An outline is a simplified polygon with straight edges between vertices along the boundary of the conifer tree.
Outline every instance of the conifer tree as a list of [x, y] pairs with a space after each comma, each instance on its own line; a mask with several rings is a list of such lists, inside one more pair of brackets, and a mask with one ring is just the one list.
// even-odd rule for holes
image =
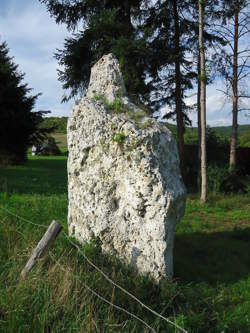
[[146, 19], [145, 25], [148, 29], [152, 26], [152, 33], [150, 41], [150, 48], [154, 50], [149, 69], [152, 80], [152, 100], [156, 108], [167, 104], [171, 108], [164, 118], [175, 118], [177, 125], [177, 137], [182, 175], [185, 176], [184, 157], [184, 136], [185, 126], [191, 124], [188, 114], [192, 109], [192, 106], [186, 104], [185, 99], [187, 96], [187, 91], [193, 89], [193, 82], [197, 76], [193, 65], [193, 61], [190, 57], [197, 42], [197, 38], [194, 38], [196, 26], [196, 23], [189, 13], [191, 1], [187, 0], [183, 1], [177, 0], [164, 1], [158, 0], [151, 10], [150, 17]]
[[39, 129], [39, 126], [42, 120], [43, 114], [48, 112], [41, 111], [37, 112], [31, 112], [39, 95], [30, 95], [31, 90], [23, 81], [24, 76], [18, 69], [18, 65], [15, 64], [9, 55], [9, 51], [6, 43], [1, 43], [0, 46], [0, 164], [7, 163], [20, 163], [25, 161], [28, 146], [33, 143], [44, 138], [49, 131], [47, 128]]
[[[64, 67], [64, 71], [59, 71], [59, 79], [63, 84], [63, 88], [68, 90], [69, 94], [64, 96], [63, 101], [76, 96], [85, 92], [88, 85], [90, 74], [90, 70], [93, 64], [105, 54], [112, 52], [116, 55], [120, 63], [126, 87], [130, 96], [138, 95], [142, 101], [148, 101], [150, 88], [145, 81], [147, 64], [149, 60], [147, 56], [146, 39], [139, 32], [137, 28], [144, 12], [140, 8], [141, 5], [146, 5], [147, 1], [137, 0], [128, 0], [122, 1], [108, 0], [104, 1], [82, 0], [70, 0], [66, 1], [52, 0], [40, 0], [55, 19], [57, 23], [65, 23], [69, 29], [75, 32], [71, 38], [66, 39], [63, 50], [57, 50], [56, 57], [59, 63]], [[76, 28], [79, 30], [76, 34]]]

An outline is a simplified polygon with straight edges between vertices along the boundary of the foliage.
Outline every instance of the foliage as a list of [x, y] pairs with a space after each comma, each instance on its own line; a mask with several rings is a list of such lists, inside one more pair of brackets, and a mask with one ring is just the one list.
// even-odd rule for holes
[[207, 169], [207, 173], [208, 191], [211, 192], [217, 193], [220, 192], [222, 189], [222, 185], [228, 178], [230, 174], [229, 169], [228, 171], [228, 166], [220, 167], [216, 165], [209, 165]]
[[130, 111], [130, 107], [124, 103], [121, 97], [118, 97], [113, 100], [114, 101], [109, 102], [106, 97], [102, 94], [95, 94], [94, 96], [94, 100], [101, 102], [108, 111], [111, 111], [117, 114], [123, 113], [127, 113]]
[[[233, 102], [233, 95], [237, 100], [237, 112], [242, 111], [248, 111], [246, 100], [250, 97], [245, 86], [250, 74], [249, 70], [250, 62], [250, 51], [247, 43], [243, 42], [248, 39], [250, 34], [250, 30], [249, 26], [250, 22], [250, 16], [249, 12], [250, 8], [250, 4], [248, 0], [223, 0], [222, 7], [223, 18], [218, 30], [217, 33], [223, 36], [226, 42], [225, 47], [221, 49], [222, 57], [218, 69], [224, 79], [224, 86], [223, 95]], [[238, 22], [236, 23], [236, 16]], [[235, 29], [237, 24], [237, 29]]]
[[[215, 146], [220, 147], [227, 146], [229, 143], [231, 128], [231, 126], [223, 127], [225, 126], [219, 127], [209, 127], [208, 125], [207, 130], [207, 140], [208, 146], [212, 146], [211, 147]], [[198, 145], [198, 133], [197, 128], [195, 128], [187, 127], [185, 133], [185, 144], [193, 144]], [[242, 132], [241, 125], [239, 125], [239, 133], [240, 137], [244, 132], [244, 128]], [[242, 125], [243, 127], [246, 125]]]
[[219, 134], [221, 133], [216, 132], [216, 130], [210, 127], [207, 127], [206, 137], [207, 143], [207, 147], [211, 149], [219, 147], [224, 147], [228, 146], [228, 139], [221, 135]]
[[67, 133], [67, 117], [45, 117], [40, 125], [40, 128], [53, 128], [55, 133]]
[[220, 191], [224, 193], [232, 193], [230, 194], [237, 193], [246, 193], [247, 191], [246, 183], [245, 181], [245, 177], [244, 177], [238, 173], [237, 172], [235, 169], [232, 173], [232, 170], [227, 177], [221, 182]]
[[[133, 109], [129, 104], [125, 104], [122, 99], [121, 97], [115, 98], [114, 101], [110, 102], [107, 99], [103, 94], [98, 94], [94, 95], [94, 100], [101, 102], [108, 111], [113, 112], [117, 114], [125, 113], [128, 117], [129, 119], [133, 120], [136, 124], [140, 126], [141, 129], [144, 129], [148, 127], [152, 124], [152, 120], [148, 119], [146, 122], [142, 123], [141, 122], [148, 114], [147, 109]], [[140, 103], [138, 107], [141, 107]]]
[[126, 139], [128, 137], [122, 132], [117, 132], [119, 133], [115, 133], [113, 137], [113, 141], [119, 145], [122, 145]]
[[54, 137], [49, 137], [40, 145], [36, 145], [37, 149], [37, 154], [45, 156], [51, 155], [55, 156], [56, 155], [60, 155], [61, 153], [60, 149], [59, 148], [56, 143], [56, 141]]
[[238, 141], [238, 145], [241, 147], [246, 147], [250, 148], [250, 129], [247, 133], [239, 135]]
[[121, 98], [116, 98], [113, 102], [109, 102], [108, 105], [108, 109], [112, 110], [113, 111], [117, 114], [127, 112], [126, 107]]
[[[250, 174], [250, 149], [241, 147], [237, 147], [237, 160], [238, 166], [236, 174], [231, 174], [228, 167], [229, 145], [229, 138], [225, 136], [225, 127], [222, 127], [222, 131], [219, 126], [218, 128], [207, 128], [207, 160], [208, 168], [207, 172], [208, 182], [208, 191], [217, 192], [226, 192], [230, 193], [245, 192], [245, 184], [244, 177]], [[190, 192], [195, 188], [197, 188], [198, 172], [198, 164], [197, 160], [198, 154], [198, 140], [197, 129], [192, 129], [188, 128], [185, 135], [184, 161], [185, 165], [186, 174], [184, 178], [184, 182]]]
[[138, 123], [144, 118], [147, 116], [146, 112], [143, 110], [139, 110], [141, 111], [130, 111], [128, 112], [129, 118], [133, 120], [137, 123]]
[[[189, 60], [188, 54], [197, 52], [197, 43], [198, 21], [194, 14], [197, 8], [189, 9], [196, 5], [193, 0], [163, 2], [159, 1], [154, 2], [142, 0], [136, 0], [118, 1], [110, 0], [103, 3], [88, 0], [78, 1], [40, 0], [46, 7], [57, 23], [65, 23], [70, 31], [78, 28], [78, 33], [74, 33], [73, 37], [65, 39], [64, 49], [57, 51], [56, 58], [65, 69], [59, 72], [59, 78], [62, 82], [64, 88], [70, 90], [70, 95], [64, 96], [64, 100], [83, 93], [87, 89], [91, 66], [105, 54], [112, 52], [117, 56], [121, 67], [126, 87], [130, 96], [139, 96], [141, 100], [146, 101], [152, 105], [158, 106], [167, 103], [172, 106], [175, 104], [175, 90], [176, 73], [175, 65], [177, 60], [182, 67], [180, 75], [181, 93], [181, 101], [185, 123], [190, 123], [187, 114], [191, 108], [184, 103], [185, 91], [192, 88], [192, 81], [196, 80], [197, 74], [193, 67], [193, 61]], [[173, 16], [173, 4], [176, 3], [178, 14], [179, 35], [178, 46], [176, 44], [176, 27]], [[222, 40], [207, 30], [205, 34], [206, 42], [209, 46]], [[186, 12], [185, 19], [180, 13]], [[171, 113], [169, 117], [175, 115]]]
[[[212, 143], [214, 135], [216, 136], [216, 140], [219, 144], [220, 146], [224, 145], [229, 144], [230, 139], [232, 130], [232, 126], [220, 126], [218, 127], [209, 127], [208, 130], [208, 140]], [[250, 125], [238, 125], [238, 129], [239, 147], [250, 147]], [[185, 144], [198, 144], [198, 133], [197, 128], [193, 127], [194, 128], [188, 127], [186, 129], [184, 139], [185, 137]], [[176, 133], [176, 129], [175, 125], [170, 125], [168, 124], [169, 129], [174, 133]]]
[[70, 90], [70, 94], [64, 97], [65, 100], [83, 93], [87, 88], [90, 75], [91, 66], [105, 54], [112, 53], [116, 55], [119, 60], [126, 87], [130, 95], [140, 95], [143, 100], [146, 100], [149, 92], [145, 79], [146, 75], [145, 70], [146, 64], [149, 60], [147, 56], [146, 39], [141, 35], [133, 22], [138, 21], [141, 14], [139, 10], [140, 5], [145, 5], [148, 1], [138, 0], [118, 1], [110, 0], [103, 3], [88, 0], [82, 1], [68, 1], [40, 0], [47, 8], [51, 15], [55, 17], [57, 23], [66, 23], [68, 28], [73, 30], [78, 26], [78, 33], [74, 33], [73, 37], [65, 39], [64, 50], [57, 50], [56, 57], [60, 64], [64, 67], [64, 71], [59, 71], [59, 80], [63, 83], [63, 87]]
[[[209, 195], [206, 205], [200, 205], [197, 196], [188, 196], [185, 216], [177, 226], [175, 244], [175, 281], [164, 280], [159, 287], [148, 278], [136, 275], [133, 270], [123, 265], [113, 257], [101, 254], [98, 240], [82, 247], [92, 261], [113, 279], [155, 310], [184, 327], [189, 332], [210, 332], [247, 333], [250, 329], [249, 307], [250, 289], [249, 260], [250, 214], [249, 195]], [[110, 284], [97, 272], [91, 267], [61, 233], [44, 258], [40, 260], [21, 284], [19, 280], [19, 275], [32, 250], [44, 233], [44, 229], [30, 224], [0, 209], [0, 241], [1, 245], [0, 258], [0, 332], [34, 333], [39, 332], [82, 332], [91, 333], [95, 331], [106, 333], [118, 333], [123, 332], [144, 333], [149, 332], [142, 324], [99, 300], [86, 289], [86, 284], [110, 301], [134, 313], [153, 326], [157, 332], [176, 332], [170, 325], [152, 315]], [[22, 217], [39, 224], [49, 225], [52, 219], [60, 221], [67, 233], [67, 188], [66, 157], [34, 157], [24, 166], [9, 167], [0, 170], [0, 198], [1, 206]]]
[[13, 60], [8, 54], [9, 52], [6, 43], [1, 43], [0, 46], [0, 164], [5, 163], [18, 163], [23, 162], [26, 158], [26, 152], [29, 145], [45, 138], [50, 131], [48, 128], [39, 129], [39, 126], [42, 121], [43, 115], [47, 113], [46, 111], [32, 112], [34, 106], [38, 95], [31, 95], [30, 93], [31, 89], [26, 86], [28, 85], [23, 83], [24, 74], [21, 74]]

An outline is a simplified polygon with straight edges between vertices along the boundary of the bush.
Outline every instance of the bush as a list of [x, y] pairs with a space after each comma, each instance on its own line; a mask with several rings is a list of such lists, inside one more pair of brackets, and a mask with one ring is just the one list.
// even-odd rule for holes
[[221, 184], [220, 191], [224, 193], [245, 193], [247, 192], [246, 185], [244, 181], [244, 178], [235, 172], [231, 173], [223, 180]]
[[56, 143], [55, 139], [52, 137], [48, 137], [45, 141], [40, 148], [39, 156], [40, 155], [60, 155], [61, 153], [59, 148]]
[[216, 193], [220, 191], [223, 183], [229, 176], [230, 174], [228, 170], [228, 167], [219, 167], [216, 165], [209, 165], [207, 169], [207, 177], [208, 191]]
[[208, 166], [207, 172], [207, 176], [208, 190], [210, 192], [219, 193], [217, 192], [228, 193], [245, 193], [247, 192], [246, 185], [244, 181], [244, 179], [240, 174], [239, 172], [232, 172], [225, 166], [223, 167], [219, 167], [215, 165], [210, 165], [212, 166]]

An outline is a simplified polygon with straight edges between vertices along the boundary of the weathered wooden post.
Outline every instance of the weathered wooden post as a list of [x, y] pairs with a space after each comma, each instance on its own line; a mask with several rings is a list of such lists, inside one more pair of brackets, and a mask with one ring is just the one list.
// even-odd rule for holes
[[41, 257], [49, 246], [56, 238], [62, 229], [62, 226], [56, 221], [52, 221], [46, 232], [36, 247], [33, 251], [31, 256], [25, 266], [20, 275], [22, 279], [25, 278], [26, 274], [30, 271], [35, 264], [37, 260]]

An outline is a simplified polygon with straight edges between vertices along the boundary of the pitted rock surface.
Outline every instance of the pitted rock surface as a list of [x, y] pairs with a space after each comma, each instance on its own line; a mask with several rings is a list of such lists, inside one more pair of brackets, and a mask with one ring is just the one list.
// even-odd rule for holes
[[94, 99], [96, 93], [104, 95], [109, 101], [113, 101], [118, 95], [123, 97], [124, 104], [128, 104], [131, 112], [138, 112], [138, 107], [132, 104], [125, 95], [125, 90], [118, 62], [114, 56], [110, 54], [101, 59], [92, 69], [88, 94], [73, 109], [68, 122], [68, 186], [69, 206], [68, 219], [69, 233], [81, 242], [88, 241], [95, 236], [101, 240], [103, 251], [118, 256], [123, 262], [133, 265], [139, 273], [148, 273], [157, 281], [166, 276], [173, 277], [173, 250], [175, 226], [184, 214], [186, 194], [180, 174], [177, 147], [175, 140], [169, 130], [163, 125], [152, 119], [145, 117], [138, 122], [130, 118], [127, 113], [117, 114], [107, 109], [103, 103]]
[[113, 101], [119, 96], [126, 96], [126, 91], [124, 83], [120, 69], [119, 64], [116, 58], [112, 54], [108, 54], [100, 59], [91, 70], [91, 75], [87, 95], [88, 98], [92, 98], [96, 95], [102, 94], [106, 97], [108, 101]]

